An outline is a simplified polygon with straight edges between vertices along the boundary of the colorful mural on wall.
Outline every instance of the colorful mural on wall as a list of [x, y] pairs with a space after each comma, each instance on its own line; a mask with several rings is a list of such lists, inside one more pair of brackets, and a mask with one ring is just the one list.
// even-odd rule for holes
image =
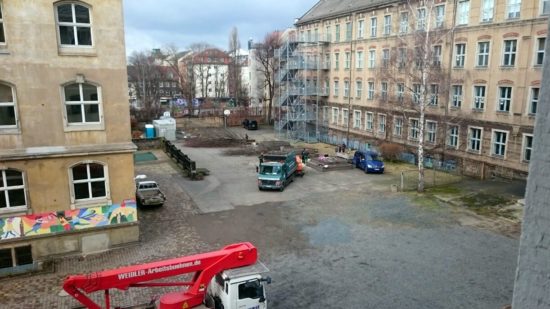
[[135, 200], [129, 199], [119, 204], [115, 204], [95, 207], [83, 208], [45, 213], [12, 217], [0, 218], [0, 240], [55, 233], [84, 229], [137, 221], [137, 212]]

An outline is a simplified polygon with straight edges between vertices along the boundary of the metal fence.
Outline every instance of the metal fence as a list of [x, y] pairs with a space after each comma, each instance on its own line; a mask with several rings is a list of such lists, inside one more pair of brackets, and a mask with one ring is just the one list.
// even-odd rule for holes
[[172, 143], [168, 140], [164, 140], [164, 151], [185, 171], [186, 171], [191, 178], [195, 178], [197, 176], [196, 165], [195, 161], [193, 161]]
[[[444, 160], [446, 161], [435, 160], [431, 158], [426, 158], [424, 161], [424, 187], [427, 188], [457, 183], [463, 180], [463, 176], [457, 168], [455, 160]], [[419, 179], [418, 169], [411, 166], [411, 169], [401, 170], [400, 181], [400, 187], [401, 191], [410, 191], [417, 190]], [[406, 162], [411, 163], [410, 158]], [[412, 163], [415, 163], [414, 159]]]

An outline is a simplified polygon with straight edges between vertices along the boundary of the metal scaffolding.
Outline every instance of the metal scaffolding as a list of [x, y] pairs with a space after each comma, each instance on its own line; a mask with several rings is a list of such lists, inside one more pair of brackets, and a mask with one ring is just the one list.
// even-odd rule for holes
[[290, 35], [285, 38], [282, 46], [275, 53], [278, 69], [276, 73], [277, 96], [275, 103], [277, 110], [275, 122], [275, 129], [281, 137], [309, 142], [318, 142], [320, 136], [328, 133], [328, 122], [323, 121], [320, 114], [329, 94], [328, 83], [325, 78], [330, 67], [330, 59], [321, 63], [328, 41], [317, 35], [317, 37], [300, 38], [295, 35]]

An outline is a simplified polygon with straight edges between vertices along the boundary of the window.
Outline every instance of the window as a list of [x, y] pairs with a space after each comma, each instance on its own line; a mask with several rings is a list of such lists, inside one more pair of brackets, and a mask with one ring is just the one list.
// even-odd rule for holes
[[337, 124], [339, 117], [339, 109], [335, 107], [333, 107], [332, 110], [332, 116], [331, 123], [333, 124]]
[[399, 48], [398, 53], [398, 68], [400, 69], [405, 67], [407, 62], [407, 50], [404, 48]]
[[455, 125], [451, 125], [450, 127], [449, 125], [447, 144], [447, 146], [457, 149], [458, 148], [459, 132], [459, 127]]
[[400, 15], [400, 25], [399, 30], [400, 34], [406, 34], [408, 31], [409, 22], [408, 21], [408, 12], [401, 12]]
[[426, 9], [424, 8], [420, 8], [418, 9], [417, 10], [417, 22], [416, 29], [419, 30], [424, 30], [426, 26]]
[[504, 112], [509, 112], [510, 110], [511, 101], [512, 97], [512, 87], [499, 87], [499, 100], [498, 104], [497, 111]]
[[517, 40], [504, 40], [503, 61], [502, 65], [505, 66], [514, 66], [515, 64], [516, 55], [517, 47]]
[[455, 56], [454, 67], [457, 68], [463, 68], [465, 63], [466, 48], [466, 44], [462, 43], [458, 43], [460, 44], [455, 44]]
[[528, 114], [532, 115], [536, 114], [537, 110], [538, 100], [539, 102], [539, 94], [540, 88], [531, 88], [530, 94], [529, 107]]
[[361, 128], [361, 111], [357, 110], [354, 110], [353, 118], [354, 122], [354, 123], [353, 127], [357, 129]]
[[460, 108], [462, 103], [463, 91], [463, 86], [461, 85], [453, 85], [452, 88], [452, 107], [456, 108]]
[[386, 68], [389, 66], [390, 58], [390, 50], [388, 49], [383, 49], [383, 57], [382, 59], [383, 63], [383, 67]]
[[331, 61], [330, 59], [330, 55], [331, 54], [327, 53], [325, 55], [324, 65], [324, 69], [330, 69], [330, 65]]
[[15, 93], [13, 88], [5, 84], [0, 83], [0, 129], [9, 128], [17, 128], [17, 117], [15, 105]]
[[358, 23], [357, 35], [357, 39], [362, 39], [364, 36], [364, 20], [359, 20]]
[[521, 1], [522, 0], [508, 0], [506, 9], [507, 15], [506, 15], [508, 19], [513, 19], [518, 18], [520, 17]]
[[61, 4], [57, 6], [57, 23], [58, 33], [60, 41], [60, 45], [71, 46], [92, 46], [92, 40], [90, 10], [86, 7], [82, 5], [73, 3]]
[[478, 42], [477, 51], [478, 52], [477, 57], [477, 61], [476, 65], [479, 67], [487, 67], [489, 63], [490, 42]]
[[505, 131], [493, 130], [492, 154], [492, 155], [501, 156], [505, 156], [506, 151], [507, 135], [508, 133]]
[[368, 83], [368, 90], [367, 99], [369, 100], [373, 100], [374, 98], [374, 91], [375, 93], [374, 86], [374, 82], [370, 81]]
[[373, 114], [369, 112], [367, 112], [366, 115], [365, 125], [365, 129], [371, 131], [373, 130]]
[[486, 96], [486, 86], [474, 86], [474, 97], [473, 108], [479, 110], [480, 110], [484, 109], [484, 105]]
[[356, 96], [357, 98], [361, 98], [362, 94], [362, 81], [358, 80], [356, 82]]
[[430, 105], [438, 105], [439, 91], [439, 85], [437, 84], [431, 84], [430, 87]]
[[345, 69], [350, 69], [351, 55], [351, 53], [350, 52], [346, 52], [345, 55]]
[[253, 280], [240, 284], [239, 283], [238, 289], [239, 297], [238, 295], [239, 300], [242, 299], [258, 299], [263, 297], [263, 289], [261, 284], [259, 280]]
[[409, 126], [409, 139], [414, 141], [418, 140], [419, 132], [419, 123], [418, 119], [410, 119]]
[[357, 51], [356, 56], [356, 68], [359, 69], [363, 69], [364, 65], [364, 55], [363, 51]]
[[2, 11], [2, 5], [0, 2], [0, 44], [2, 44], [6, 43], [4, 32], [4, 27]]
[[471, 127], [469, 128], [468, 141], [468, 150], [480, 153], [481, 151], [482, 130], [481, 128]]
[[388, 83], [386, 81], [382, 81], [381, 84], [381, 100], [383, 101], [387, 101], [388, 97]]
[[394, 123], [393, 134], [396, 136], [401, 136], [402, 134], [403, 118], [399, 117], [395, 117], [394, 119]]
[[90, 84], [82, 83], [75, 83], [64, 86], [64, 91], [66, 110], [67, 124], [75, 124], [100, 123], [100, 104], [98, 87]]
[[24, 176], [22, 172], [12, 169], [5, 169], [0, 171], [0, 213], [2, 210], [11, 209], [15, 210], [18, 209], [25, 209], [27, 205], [26, 196]]
[[369, 57], [368, 62], [369, 60], [368, 67], [369, 68], [375, 68], [376, 55], [376, 51], [374, 50], [369, 50]]
[[441, 45], [437, 45], [433, 46], [433, 66], [436, 67], [440, 67], [441, 65], [442, 48]]
[[481, 21], [484, 22], [490, 22], [493, 20], [494, 4], [494, 0], [482, 0], [481, 9]]
[[427, 143], [435, 144], [436, 140], [437, 124], [436, 122], [432, 121], [426, 121]]
[[543, 65], [545, 50], [545, 42], [546, 38], [537, 38], [536, 58], [535, 65], [539, 66]]
[[435, 27], [438, 28], [442, 27], [444, 26], [445, 18], [445, 6], [443, 5], [437, 5], [439, 6], [435, 6]]
[[307, 40], [305, 41], [309, 42], [312, 42], [312, 35], [311, 30], [307, 30]]
[[106, 168], [104, 165], [96, 163], [82, 163], [84, 164], [79, 164], [71, 168], [71, 173], [74, 197], [75, 201], [86, 201], [101, 198], [107, 198], [107, 173]]
[[376, 37], [377, 35], [377, 19], [376, 17], [372, 17], [371, 20], [371, 37]]
[[540, 7], [541, 15], [545, 15], [550, 13], [550, 0], [541, 0]]
[[326, 36], [325, 38], [327, 42], [330, 42], [331, 40], [331, 28], [330, 26], [326, 26], [325, 32]]
[[349, 125], [349, 113], [348, 109], [344, 109], [343, 107], [342, 112], [342, 125], [348, 127]]
[[335, 53], [334, 56], [335, 66], [334, 64], [334, 69], [338, 70], [339, 68], [339, 53]]
[[470, 4], [469, 0], [465, 0], [467, 1], [459, 1], [458, 3], [458, 7], [456, 15], [457, 22], [456, 20], [457, 25], [467, 25], [469, 21], [469, 16]]
[[531, 134], [524, 134], [523, 136], [522, 149], [522, 161], [526, 162], [530, 162], [533, 146], [533, 135]]
[[415, 65], [416, 69], [420, 69], [423, 66], [424, 54], [421, 48], [422, 47], [415, 47], [414, 52], [414, 57]]
[[404, 90], [405, 88], [403, 83], [398, 83], [396, 89], [396, 94], [398, 101], [399, 102], [403, 102], [404, 98]]
[[25, 246], [20, 246], [12, 248], [6, 248], [0, 249], [0, 269], [9, 268], [26, 265], [33, 264], [32, 252], [30, 244]]
[[334, 82], [334, 96], [338, 96], [339, 94], [339, 82], [340, 81], [336, 80]]
[[323, 106], [322, 113], [322, 118], [323, 122], [326, 122], [328, 119], [328, 106]]
[[387, 36], [391, 34], [392, 28], [392, 22], [391, 15], [388, 15], [384, 16], [384, 35]]
[[340, 42], [340, 25], [338, 24], [336, 25], [335, 26], [335, 42]]
[[413, 99], [413, 103], [417, 103], [416, 104], [420, 103], [421, 85], [419, 84], [413, 84], [413, 91], [412, 95]]
[[328, 96], [330, 92], [329, 92], [330, 90], [329, 81], [327, 78], [325, 81], [324, 79], [324, 84], [323, 95], [324, 95]]
[[385, 133], [386, 129], [386, 115], [380, 114], [378, 116], [378, 132], [381, 133]]
[[350, 93], [350, 82], [347, 80], [345, 80], [344, 83], [344, 97], [349, 97]]
[[347, 23], [346, 24], [346, 41], [351, 41], [352, 37], [352, 24], [353, 23], [349, 22]]

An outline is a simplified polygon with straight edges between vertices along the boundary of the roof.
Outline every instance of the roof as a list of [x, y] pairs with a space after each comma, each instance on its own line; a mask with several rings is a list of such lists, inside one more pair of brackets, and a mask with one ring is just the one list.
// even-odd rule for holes
[[352, 12], [364, 10], [386, 4], [402, 2], [404, 0], [321, 0], [315, 5], [300, 18], [298, 20], [295, 24], [299, 25], [318, 20], [327, 18], [336, 17], [342, 15], [346, 15]]

